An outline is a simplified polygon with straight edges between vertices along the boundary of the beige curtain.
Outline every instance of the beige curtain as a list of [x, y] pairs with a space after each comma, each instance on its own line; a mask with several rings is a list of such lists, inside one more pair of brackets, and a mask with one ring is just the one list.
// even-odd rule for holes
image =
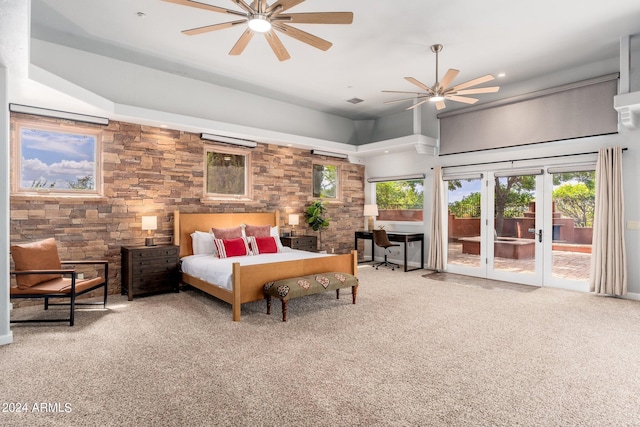
[[598, 294], [623, 295], [627, 293], [626, 260], [624, 233], [624, 208], [622, 170], [622, 150], [619, 146], [609, 148], [600, 148], [596, 168], [596, 188], [590, 280], [590, 290]]
[[444, 268], [444, 245], [442, 221], [442, 206], [443, 202], [442, 183], [442, 171], [440, 166], [434, 167], [432, 193], [431, 206], [432, 210], [430, 230], [430, 234], [429, 253], [427, 263], [428, 268], [441, 272]]

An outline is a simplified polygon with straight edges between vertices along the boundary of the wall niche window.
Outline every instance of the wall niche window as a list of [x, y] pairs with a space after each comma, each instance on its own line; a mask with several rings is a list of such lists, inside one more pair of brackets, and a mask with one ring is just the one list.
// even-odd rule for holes
[[339, 184], [340, 166], [336, 164], [318, 163], [313, 164], [313, 197], [317, 198], [334, 199], [339, 199]]
[[246, 151], [230, 149], [223, 149], [216, 147], [205, 147], [205, 194], [207, 198], [236, 200], [239, 199], [246, 200], [251, 199], [251, 189], [249, 172], [251, 169], [251, 160], [250, 153]]
[[100, 196], [102, 189], [101, 162], [101, 131], [79, 126], [59, 126], [17, 121], [12, 137], [13, 165], [12, 189], [15, 194], [38, 194], [68, 196], [87, 195]]

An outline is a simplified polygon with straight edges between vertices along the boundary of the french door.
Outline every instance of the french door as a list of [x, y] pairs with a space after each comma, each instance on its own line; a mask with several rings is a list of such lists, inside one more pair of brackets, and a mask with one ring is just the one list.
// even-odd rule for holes
[[488, 171], [473, 175], [444, 176], [448, 194], [447, 249], [447, 271], [467, 275], [537, 286], [551, 286], [579, 290], [587, 290], [588, 273], [590, 268], [591, 219], [592, 191], [588, 189], [596, 186], [593, 172], [576, 172], [569, 167], [546, 171], [541, 168], [524, 170]]

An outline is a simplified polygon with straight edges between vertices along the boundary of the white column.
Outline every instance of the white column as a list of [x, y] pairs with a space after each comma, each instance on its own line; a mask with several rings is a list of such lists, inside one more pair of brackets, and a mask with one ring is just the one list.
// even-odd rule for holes
[[9, 172], [10, 162], [9, 156], [10, 132], [10, 124], [8, 106], [8, 70], [0, 65], [0, 184], [0, 204], [0, 345], [12, 343], [13, 338], [10, 326], [9, 270], [10, 270], [9, 254], [10, 236], [9, 232], [10, 202], [9, 196], [10, 190]]

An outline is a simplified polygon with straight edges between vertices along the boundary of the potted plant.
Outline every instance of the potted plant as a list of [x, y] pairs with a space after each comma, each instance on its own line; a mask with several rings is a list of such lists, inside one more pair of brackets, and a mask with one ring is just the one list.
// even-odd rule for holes
[[305, 213], [306, 222], [309, 224], [314, 231], [318, 232], [318, 239], [319, 247], [321, 247], [321, 231], [329, 226], [331, 219], [325, 216], [326, 208], [325, 203], [319, 200], [316, 200], [309, 205]]

